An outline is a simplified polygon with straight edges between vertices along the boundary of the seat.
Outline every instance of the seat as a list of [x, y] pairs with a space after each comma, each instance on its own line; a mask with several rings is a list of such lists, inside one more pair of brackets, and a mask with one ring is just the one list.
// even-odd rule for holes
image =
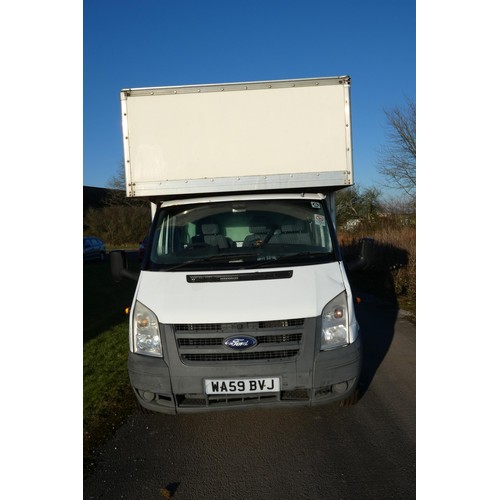
[[276, 242], [283, 244], [311, 244], [310, 236], [306, 229], [305, 222], [298, 220], [292, 223], [282, 225], [280, 234], [276, 234]]
[[243, 242], [243, 247], [250, 247], [257, 246], [257, 242], [261, 242], [265, 239], [269, 232], [270, 228], [266, 221], [262, 220], [256, 220], [251, 223], [249, 229], [251, 234], [246, 236]]
[[229, 239], [224, 236], [225, 235], [220, 234], [218, 225], [214, 223], [205, 223], [207, 224], [202, 224], [201, 228], [203, 236], [204, 242], [209, 245], [216, 246], [220, 249], [226, 249], [231, 247], [231, 243]]

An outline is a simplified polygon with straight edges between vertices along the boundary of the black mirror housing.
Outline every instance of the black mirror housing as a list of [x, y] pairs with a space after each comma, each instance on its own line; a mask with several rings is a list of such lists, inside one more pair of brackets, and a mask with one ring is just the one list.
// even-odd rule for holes
[[111, 273], [112, 277], [115, 282], [120, 282], [124, 278], [128, 278], [137, 281], [140, 273], [129, 271], [128, 268], [128, 262], [127, 257], [125, 251], [118, 250], [116, 251], [111, 251], [109, 255], [110, 261]]
[[363, 238], [361, 241], [361, 250], [359, 255], [357, 259], [350, 262], [346, 262], [347, 267], [349, 271], [362, 271], [367, 270], [373, 267], [374, 263], [374, 239], [370, 238]]

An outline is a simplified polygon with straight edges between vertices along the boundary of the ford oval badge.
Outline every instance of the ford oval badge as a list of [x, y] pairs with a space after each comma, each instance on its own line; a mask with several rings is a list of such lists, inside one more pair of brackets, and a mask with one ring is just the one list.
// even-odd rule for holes
[[224, 345], [232, 349], [238, 350], [242, 350], [250, 348], [254, 346], [259, 342], [254, 337], [246, 336], [233, 336], [225, 339], [224, 341]]

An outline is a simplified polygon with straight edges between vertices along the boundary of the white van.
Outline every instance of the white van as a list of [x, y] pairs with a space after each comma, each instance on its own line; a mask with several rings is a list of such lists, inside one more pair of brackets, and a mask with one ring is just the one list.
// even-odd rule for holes
[[[361, 368], [362, 348], [352, 295], [336, 240], [334, 221], [334, 191], [352, 182], [350, 127], [349, 82], [347, 76], [324, 79], [229, 84], [209, 86], [122, 90], [122, 103], [128, 196], [139, 196], [152, 201], [154, 216], [130, 314], [130, 350], [128, 364], [131, 384], [142, 407], [164, 413], [180, 413], [260, 406], [314, 405], [336, 401], [354, 401]], [[123, 276], [135, 277], [127, 268], [125, 253], [111, 253], [112, 274], [118, 282]], [[301, 144], [290, 144], [287, 135], [297, 138], [299, 128]], [[221, 135], [231, 139], [231, 147], [222, 148]], [[246, 151], [239, 163], [233, 150]], [[262, 138], [262, 127], [276, 139]]]

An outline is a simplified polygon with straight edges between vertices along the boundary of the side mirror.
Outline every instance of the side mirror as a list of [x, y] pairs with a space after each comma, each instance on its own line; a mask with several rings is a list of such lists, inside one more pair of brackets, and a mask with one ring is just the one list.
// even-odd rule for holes
[[139, 273], [130, 271], [128, 269], [128, 262], [127, 257], [125, 251], [111, 251], [109, 255], [110, 261], [111, 273], [112, 277], [115, 282], [120, 282], [124, 278], [128, 278], [137, 281], [139, 277]]
[[374, 238], [363, 238], [361, 241], [361, 246], [360, 253], [356, 260], [350, 262], [346, 262], [347, 267], [349, 271], [357, 271], [366, 270], [373, 266], [374, 260]]

